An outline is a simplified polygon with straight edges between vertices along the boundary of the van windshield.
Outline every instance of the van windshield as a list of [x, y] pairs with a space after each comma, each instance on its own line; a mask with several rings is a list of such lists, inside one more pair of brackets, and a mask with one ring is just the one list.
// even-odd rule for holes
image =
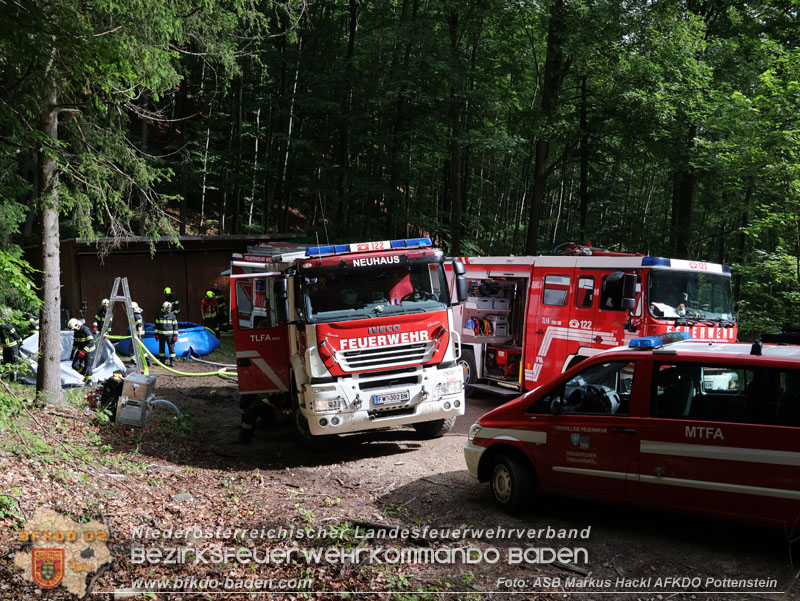
[[651, 315], [656, 318], [695, 321], [729, 322], [732, 326], [734, 318], [731, 278], [727, 275], [692, 272], [686, 272], [663, 270], [653, 270], [648, 277], [648, 307]]
[[399, 266], [377, 266], [373, 268], [327, 270], [304, 276], [301, 281], [301, 285], [306, 316], [309, 322], [327, 322], [369, 318], [381, 315], [436, 311], [446, 309], [450, 303], [448, 288], [443, 267], [440, 263], [417, 263]]

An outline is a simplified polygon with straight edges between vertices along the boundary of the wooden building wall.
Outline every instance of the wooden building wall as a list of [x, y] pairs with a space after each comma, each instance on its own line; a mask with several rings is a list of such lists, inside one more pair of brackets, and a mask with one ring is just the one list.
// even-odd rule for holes
[[[231, 255], [235, 252], [245, 252], [248, 246], [261, 242], [294, 239], [296, 235], [289, 234], [267, 238], [250, 236], [188, 237], [181, 238], [182, 248], [177, 248], [166, 241], [157, 242], [155, 254], [151, 257], [148, 242], [143, 239], [130, 239], [124, 246], [109, 253], [101, 262], [96, 245], [73, 239], [61, 241], [61, 261], [62, 305], [73, 316], [83, 317], [90, 324], [103, 298], [109, 298], [116, 277], [127, 277], [132, 298], [143, 308], [143, 317], [146, 322], [153, 322], [157, 316], [164, 299], [163, 289], [168, 286], [181, 302], [179, 320], [202, 323], [200, 301], [207, 290], [215, 284], [226, 293], [229, 283], [227, 275], [222, 275], [230, 266]], [[122, 333], [128, 328], [123, 309], [119, 308], [115, 312], [113, 333]], [[27, 258], [35, 267], [41, 264], [37, 248], [28, 249]]]

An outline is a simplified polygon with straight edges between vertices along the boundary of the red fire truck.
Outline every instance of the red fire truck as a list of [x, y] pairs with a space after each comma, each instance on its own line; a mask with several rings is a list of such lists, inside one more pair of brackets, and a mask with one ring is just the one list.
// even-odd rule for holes
[[[458, 362], [458, 339], [454, 336], [450, 293], [444, 267], [444, 253], [423, 238], [301, 248], [270, 245], [251, 247], [247, 253], [233, 255], [231, 271], [231, 320], [234, 330], [240, 395], [274, 395], [288, 399], [299, 431], [304, 436], [336, 434], [410, 424], [425, 437], [444, 435], [464, 411], [463, 374]], [[460, 299], [467, 297], [463, 265], [456, 260], [450, 267], [456, 274], [456, 296]]]
[[678, 331], [688, 332], [695, 341], [736, 341], [737, 333], [733, 309], [730, 268], [726, 265], [613, 252], [571, 243], [558, 246], [555, 255], [547, 256], [470, 257], [461, 259], [466, 267], [468, 298], [455, 312], [455, 325], [462, 338], [463, 350], [459, 361], [464, 370], [467, 394], [476, 388], [509, 395], [537, 388], [579, 361], [610, 348], [625, 344], [632, 338]]

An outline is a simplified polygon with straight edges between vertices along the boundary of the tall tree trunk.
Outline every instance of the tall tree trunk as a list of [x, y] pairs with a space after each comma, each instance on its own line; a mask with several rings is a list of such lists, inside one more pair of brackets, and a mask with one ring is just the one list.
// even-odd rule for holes
[[[694, 168], [686, 161], [673, 172], [672, 224], [671, 239], [671, 247], [673, 255], [677, 258], [690, 258], [690, 247], [692, 236], [692, 217], [696, 175]], [[696, 126], [692, 125], [689, 129], [689, 135], [686, 144], [687, 154], [690, 154], [693, 147], [696, 133]]]
[[538, 252], [539, 216], [546, 191], [548, 170], [547, 162], [549, 154], [549, 141], [546, 133], [554, 118], [555, 108], [566, 69], [563, 52], [567, 24], [565, 0], [553, 0], [548, 27], [548, 36], [542, 90], [541, 114], [545, 125], [542, 133], [537, 137], [534, 155], [535, 159], [533, 185], [530, 202], [529, 224], [525, 252], [532, 256]]
[[586, 225], [588, 208], [588, 193], [589, 135], [587, 121], [587, 79], [585, 75], [581, 78], [580, 124], [581, 139], [580, 142], [580, 172], [579, 195], [579, 238], [578, 242], [582, 244], [586, 242], [588, 238], [586, 229]]
[[[347, 230], [350, 219], [347, 200], [350, 186], [350, 154], [351, 118], [354, 74], [348, 73], [346, 88], [341, 103], [341, 128], [339, 134], [338, 161], [339, 166], [337, 222]], [[353, 59], [358, 27], [358, 0], [350, 0], [349, 5], [348, 36], [348, 46], [345, 61], [348, 71], [353, 69]]]
[[[37, 374], [36, 396], [39, 401], [59, 404], [63, 402], [60, 363], [62, 351], [60, 328], [61, 293], [60, 278], [59, 193], [59, 181], [57, 163], [47, 152], [39, 152], [38, 163], [39, 181], [42, 187], [42, 194], [40, 199], [42, 227], [42, 266], [43, 272], [42, 295], [43, 304], [39, 337], [39, 360]], [[58, 141], [58, 97], [56, 83], [49, 71], [48, 66], [47, 81], [48, 87], [46, 101], [39, 125], [40, 130], [49, 140]]]
[[462, 109], [460, 95], [461, 84], [458, 65], [460, 61], [459, 52], [459, 14], [455, 8], [447, 16], [450, 38], [451, 67], [452, 75], [455, 79], [450, 86], [450, 127], [451, 125], [448, 183], [450, 210], [450, 254], [456, 256], [460, 254], [461, 244], [461, 222], [462, 208], [461, 191], [462, 145], [461, 141], [462, 129]]

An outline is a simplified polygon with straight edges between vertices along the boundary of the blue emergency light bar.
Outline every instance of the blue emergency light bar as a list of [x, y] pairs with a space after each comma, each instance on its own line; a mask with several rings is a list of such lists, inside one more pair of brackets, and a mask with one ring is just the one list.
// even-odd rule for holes
[[[709, 264], [705, 263], [683, 260], [674, 260], [674, 265], [672, 259], [661, 257], [642, 257], [641, 267], [673, 267], [679, 269], [691, 269], [695, 269], [700, 265], [709, 266], [709, 272], [731, 274], [730, 266], [726, 265]], [[707, 269], [704, 266], [703, 270]]]
[[663, 334], [643, 337], [632, 339], [629, 344], [629, 348], [644, 349], [642, 350], [659, 348], [667, 344], [691, 339], [690, 333], [677, 331]]
[[403, 239], [387, 241], [367, 242], [321, 246], [308, 248], [306, 251], [308, 257], [340, 254], [358, 252], [372, 252], [384, 250], [394, 250], [408, 248], [414, 248], [428, 246], [432, 245], [431, 239], [427, 237], [421, 238]]
[[656, 257], [648, 257], [643, 258], [641, 263], [642, 267], [655, 267], [653, 266], [670, 267], [672, 262], [668, 258]]

